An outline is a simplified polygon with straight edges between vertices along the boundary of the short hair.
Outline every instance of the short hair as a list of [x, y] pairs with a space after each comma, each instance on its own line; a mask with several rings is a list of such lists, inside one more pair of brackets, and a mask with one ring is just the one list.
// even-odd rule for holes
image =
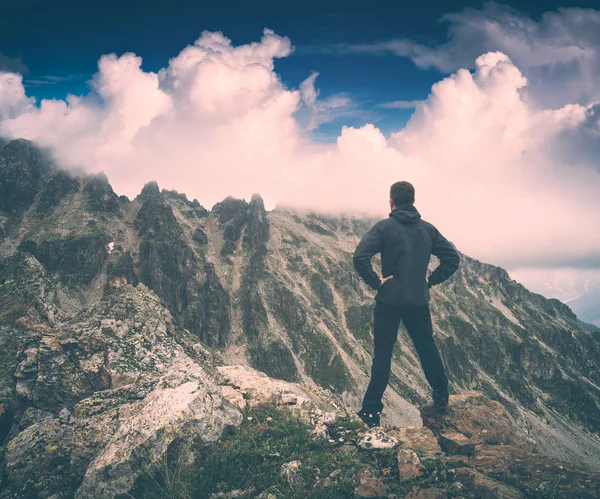
[[390, 189], [390, 196], [393, 201], [395, 206], [399, 206], [405, 204], [414, 204], [415, 196], [415, 190], [412, 184], [408, 182], [404, 181], [400, 181], [393, 184]]

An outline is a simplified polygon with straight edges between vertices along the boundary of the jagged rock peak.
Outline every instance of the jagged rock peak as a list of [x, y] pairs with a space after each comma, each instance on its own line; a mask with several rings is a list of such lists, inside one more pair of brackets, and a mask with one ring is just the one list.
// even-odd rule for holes
[[34, 146], [34, 144], [29, 140], [22, 138], [12, 139], [14, 140], [7, 139], [3, 139], [4, 143], [4, 145], [10, 145], [15, 148], [29, 148]]
[[261, 249], [266, 252], [266, 244], [270, 236], [270, 228], [267, 214], [262, 197], [257, 194], [253, 194], [249, 205], [244, 238], [244, 248], [251, 250], [256, 250]]
[[[100, 186], [109, 186], [110, 188], [110, 184], [108, 178], [105, 173], [102, 171], [95, 174], [90, 175], [89, 177], [88, 184], [94, 184]], [[111, 189], [112, 191], [112, 186]]]
[[257, 194], [253, 194], [250, 202], [248, 205], [248, 212], [249, 218], [258, 218], [262, 220], [268, 224], [267, 219], [267, 212], [264, 205], [264, 202], [261, 196]]
[[234, 219], [244, 218], [249, 204], [244, 200], [229, 196], [222, 201], [214, 205], [212, 212], [218, 216], [221, 223], [226, 223]]
[[144, 185], [141, 192], [138, 197], [143, 200], [156, 197], [160, 195], [160, 189], [156, 181], [150, 181]]
[[55, 167], [54, 162], [49, 154], [25, 139], [15, 139], [0, 149], [0, 210], [15, 214], [25, 211], [31, 204], [36, 194], [41, 190], [45, 178]]
[[118, 197], [113, 190], [104, 172], [100, 172], [88, 178], [88, 181], [83, 191], [86, 196], [90, 209], [95, 212], [114, 212], [118, 211]]
[[253, 193], [251, 197], [251, 201], [250, 204], [256, 204], [262, 206], [264, 209], [264, 201], [261, 195], [257, 193]]
[[234, 197], [234, 196], [229, 195], [220, 202], [216, 203], [215, 206], [220, 208], [226, 206], [238, 206], [247, 205], [248, 203], [243, 199]]
[[56, 162], [50, 149], [39, 145], [32, 141], [23, 138], [19, 138], [0, 144], [1, 155], [6, 158], [13, 160], [26, 161], [26, 164], [31, 167], [33, 165], [38, 166], [42, 165], [48, 170], [57, 168]]

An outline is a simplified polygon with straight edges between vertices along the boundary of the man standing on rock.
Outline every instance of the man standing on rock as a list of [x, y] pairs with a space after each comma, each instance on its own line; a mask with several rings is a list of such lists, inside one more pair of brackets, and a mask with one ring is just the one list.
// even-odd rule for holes
[[[380, 221], [366, 233], [355, 250], [353, 261], [358, 274], [372, 288], [377, 290], [374, 314], [374, 352], [370, 382], [364, 397], [362, 408], [357, 414], [370, 427], [379, 425], [383, 407], [382, 398], [389, 380], [393, 347], [396, 341], [400, 321], [404, 323], [413, 342], [426, 377], [433, 391], [434, 407], [442, 408], [448, 405], [448, 383], [443, 364], [433, 338], [432, 324], [429, 306], [429, 288], [445, 281], [458, 269], [460, 258], [457, 249], [433, 225], [423, 220], [414, 205], [415, 193], [414, 188], [410, 183], [403, 181], [392, 184], [390, 191], [390, 217]], [[372, 269], [371, 258], [381, 252], [382, 278]], [[427, 271], [431, 253], [439, 258], [441, 264], [427, 277]]]

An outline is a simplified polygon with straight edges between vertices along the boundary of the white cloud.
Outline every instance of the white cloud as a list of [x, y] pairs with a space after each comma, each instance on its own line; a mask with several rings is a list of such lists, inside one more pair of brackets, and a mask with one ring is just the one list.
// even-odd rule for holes
[[26, 96], [22, 81], [22, 75], [15, 73], [0, 71], [0, 120], [11, 119], [33, 110], [35, 99]]
[[595, 287], [600, 286], [600, 269], [576, 269], [568, 268], [556, 268], [550, 273], [545, 268], [535, 269], [517, 269], [511, 270], [510, 274], [511, 278], [526, 284], [529, 289], [546, 296], [558, 299], [568, 304], [569, 302], [581, 297], [585, 293]]
[[436, 68], [448, 74], [462, 68], [473, 68], [473, 62], [482, 52], [499, 51], [509, 56], [530, 82], [524, 92], [536, 104], [543, 107], [559, 107], [569, 103], [585, 104], [600, 100], [600, 10], [576, 8], [562, 8], [544, 13], [537, 21], [511, 7], [487, 1], [481, 9], [467, 8], [460, 12], [446, 14], [440, 19], [448, 26], [447, 41], [438, 45], [428, 45], [408, 39], [400, 39], [364, 44], [336, 46], [335, 50], [371, 53], [387, 52], [410, 58], [421, 68]]
[[342, 94], [331, 95], [325, 99], [319, 99], [319, 91], [315, 85], [316, 79], [319, 73], [314, 71], [309, 77], [302, 82], [299, 87], [300, 95], [302, 101], [308, 111], [308, 118], [303, 119], [302, 113], [303, 109], [297, 114], [300, 121], [307, 121], [306, 128], [309, 132], [315, 129], [321, 124], [330, 122], [337, 118], [353, 114], [352, 109], [355, 105], [350, 98]]
[[83, 74], [73, 73], [74, 74], [60, 75], [48, 75], [25, 79], [23, 82], [25, 86], [36, 86], [53, 85], [75, 79], [76, 78], [80, 78], [84, 76]]
[[315, 107], [319, 93], [315, 86], [316, 79], [319, 74], [318, 72], [314, 72], [301, 83], [299, 88], [301, 97], [305, 104], [310, 107]]
[[413, 109], [422, 104], [426, 102], [425, 100], [396, 100], [398, 101], [385, 102], [378, 105], [378, 107], [389, 109]]
[[496, 51], [477, 56], [474, 73], [462, 68], [434, 85], [428, 98], [419, 104], [406, 127], [387, 138], [373, 124], [343, 128], [335, 144], [316, 144], [299, 121], [298, 113], [307, 108], [319, 117], [344, 107], [343, 103], [320, 98], [314, 72], [296, 89], [285, 88], [274, 69], [274, 60], [292, 53], [291, 41], [266, 30], [260, 42], [235, 47], [220, 33], [205, 33], [192, 45], [187, 47], [157, 73], [143, 71], [140, 58], [132, 54], [102, 56], [89, 95], [58, 100], [43, 100], [38, 108], [25, 94], [18, 74], [0, 77], [0, 103], [0, 133], [33, 139], [53, 148], [64, 164], [105, 171], [117, 192], [135, 196], [147, 180], [155, 179], [162, 187], [182, 191], [209, 206], [229, 195], [248, 198], [253, 192], [260, 192], [268, 202], [335, 211], [364, 211], [386, 215], [389, 184], [402, 179], [415, 183], [418, 209], [466, 254], [511, 268], [600, 267], [600, 234], [595, 229], [600, 211], [600, 174], [593, 159], [581, 154], [577, 162], [567, 163], [559, 153], [574, 143], [590, 145], [597, 107], [569, 104], [557, 109], [539, 109], [522, 96], [530, 82], [507, 55]]

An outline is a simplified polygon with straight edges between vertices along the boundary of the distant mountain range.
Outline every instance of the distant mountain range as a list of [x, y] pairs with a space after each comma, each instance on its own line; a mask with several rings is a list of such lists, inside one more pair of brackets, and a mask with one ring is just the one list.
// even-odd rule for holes
[[568, 305], [582, 321], [596, 326], [600, 326], [600, 285], [596, 285], [588, 288], [583, 295], [567, 302]]

